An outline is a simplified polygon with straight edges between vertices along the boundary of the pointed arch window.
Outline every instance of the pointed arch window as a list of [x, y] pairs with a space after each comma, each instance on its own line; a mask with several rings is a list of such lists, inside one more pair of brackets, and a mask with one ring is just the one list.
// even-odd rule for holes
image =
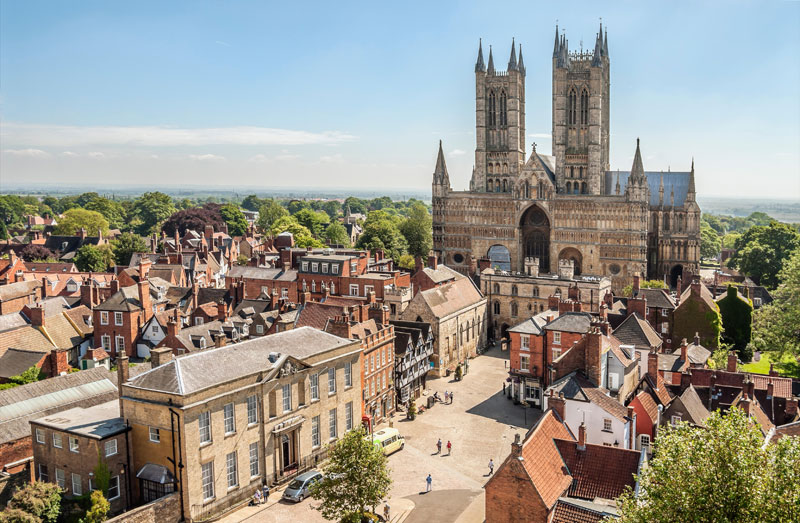
[[488, 123], [490, 127], [496, 127], [496, 99], [494, 91], [490, 91], [489, 96], [488, 118], [489, 122]]
[[581, 192], [582, 194], [586, 194], [587, 193], [587, 189], [586, 182], [582, 182], [581, 185]]
[[569, 125], [575, 125], [577, 116], [576, 113], [577, 97], [576, 93], [574, 89], [571, 89], [568, 95], [568, 104], [567, 111], [568, 109], [567, 119]]
[[487, 166], [488, 174], [493, 174], [493, 165], [492, 163], [488, 163], [488, 168]]
[[493, 192], [493, 182], [490, 178], [487, 183], [487, 188], [488, 192]]
[[570, 194], [572, 189], [572, 185], [571, 182], [567, 182], [566, 185], [566, 190], [567, 194]]
[[577, 182], [576, 181], [573, 187], [573, 192], [574, 194], [578, 194], [579, 192], [579, 183]]
[[580, 105], [580, 120], [582, 125], [588, 125], [589, 121], [588, 115], [589, 95], [586, 89], [584, 89], [581, 94]]
[[500, 192], [501, 190], [501, 184], [499, 179], [496, 179], [495, 182], [495, 192]]
[[499, 294], [500, 292], [500, 287], [498, 283], [494, 283], [493, 286], [493, 293], [495, 294]]
[[670, 218], [669, 214], [665, 214], [664, 217], [663, 224], [664, 222], [664, 229], [665, 231], [669, 231], [670, 229]]
[[500, 313], [500, 302], [495, 300], [493, 309], [495, 315], [499, 315]]
[[504, 179], [503, 181], [502, 190], [503, 192], [507, 192], [508, 191], [507, 180]]
[[505, 91], [501, 91], [500, 100], [500, 126], [504, 127], [508, 125], [507, 118], [507, 96]]
[[516, 302], [512, 302], [511, 305], [511, 315], [512, 317], [516, 317], [518, 314], [518, 306]]

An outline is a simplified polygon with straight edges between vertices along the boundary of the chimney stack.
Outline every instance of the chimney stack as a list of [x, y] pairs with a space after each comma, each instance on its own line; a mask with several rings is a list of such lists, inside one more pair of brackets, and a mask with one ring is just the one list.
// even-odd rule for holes
[[224, 322], [227, 316], [227, 307], [224, 301], [225, 300], [220, 300], [217, 304], [217, 319], [220, 321]]
[[786, 417], [790, 419], [797, 415], [798, 409], [798, 397], [792, 397], [787, 400], [785, 409]]
[[167, 347], [158, 347], [151, 350], [150, 354], [151, 358], [151, 368], [155, 368], [162, 365], [167, 363], [172, 360], [173, 352], [171, 348]]
[[774, 384], [772, 379], [770, 379], [767, 386], [767, 398], [770, 399], [774, 396]]
[[176, 317], [169, 319], [167, 326], [167, 335], [171, 338], [175, 338], [180, 330], [180, 323]]
[[743, 393], [743, 397], [741, 401], [740, 402], [740, 406], [745, 413], [748, 417], [751, 413], [751, 403], [750, 399], [747, 394], [748, 393]]
[[436, 270], [438, 266], [438, 260], [436, 254], [432, 254], [434, 255], [429, 256], [428, 263], [429, 267], [432, 269]]
[[548, 405], [559, 417], [561, 421], [565, 421], [565, 400], [562, 392], [557, 397], [551, 389], [548, 399]]
[[418, 256], [416, 257], [415, 258], [415, 273], [418, 272], [422, 271], [423, 267], [422, 257]]
[[50, 294], [50, 286], [49, 281], [46, 277], [42, 277], [42, 288], [41, 295], [42, 299], [47, 298]]
[[110, 285], [111, 293], [112, 295], [118, 292], [119, 292], [120, 287], [119, 280], [115, 278], [111, 280]]
[[658, 354], [656, 351], [655, 347], [651, 347], [651, 349], [648, 355], [648, 362], [647, 373], [653, 381], [656, 388], [657, 388], [658, 364]]
[[122, 387], [124, 383], [128, 381], [129, 377], [129, 360], [127, 354], [124, 352], [117, 356], [117, 372], [118, 390], [120, 410], [120, 415], [125, 418], [123, 410], [123, 399]]
[[144, 279], [137, 282], [138, 292], [138, 296], [143, 312], [145, 320], [146, 322], [152, 315], [150, 295], [150, 285], [148, 279]]
[[687, 340], [683, 337], [681, 344], [681, 353], [680, 351], [681, 356], [680, 356], [682, 361], [688, 361], [688, 345]]
[[737, 372], [737, 354], [733, 351], [729, 351], [728, 356], [727, 362], [727, 366], [726, 370], [729, 372]]
[[581, 422], [579, 429], [577, 449], [580, 451], [585, 451], [586, 447], [586, 430], [585, 423]]
[[219, 333], [214, 335], [214, 339], [215, 345], [216, 348], [220, 348], [225, 346], [227, 342], [227, 338], [225, 334], [223, 333]]
[[514, 441], [512, 445], [511, 455], [516, 458], [520, 458], [521, 456], [522, 447], [520, 435], [519, 433], [516, 433], [514, 437]]
[[35, 304], [27, 307], [27, 311], [29, 314], [29, 319], [33, 327], [45, 327], [45, 314], [43, 306], [40, 304]]
[[693, 341], [696, 346], [700, 346], [700, 339], [699, 334], [700, 333], [696, 332]]
[[640, 275], [641, 274], [637, 273], [633, 276], [632, 294], [635, 298], [637, 296], [640, 290]]

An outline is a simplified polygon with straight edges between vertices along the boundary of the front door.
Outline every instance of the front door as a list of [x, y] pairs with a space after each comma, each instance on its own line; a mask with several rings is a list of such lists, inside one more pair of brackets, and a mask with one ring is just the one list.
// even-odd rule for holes
[[291, 454], [291, 444], [290, 439], [286, 433], [281, 436], [281, 446], [282, 464], [282, 468], [285, 469], [289, 467], [292, 463]]

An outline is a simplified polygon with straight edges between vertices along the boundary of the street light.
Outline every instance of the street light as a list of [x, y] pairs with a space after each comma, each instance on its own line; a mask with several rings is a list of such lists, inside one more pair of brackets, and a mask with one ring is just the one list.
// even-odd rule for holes
[[527, 429], [527, 408], [529, 404], [528, 403], [524, 398], [520, 403], [523, 408], [525, 422], [525, 426]]

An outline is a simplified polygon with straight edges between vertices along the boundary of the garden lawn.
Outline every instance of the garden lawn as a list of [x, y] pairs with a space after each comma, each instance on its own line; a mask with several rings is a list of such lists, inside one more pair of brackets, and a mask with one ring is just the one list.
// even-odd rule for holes
[[769, 353], [761, 353], [761, 357], [760, 361], [742, 365], [740, 370], [745, 372], [768, 375], [771, 361], [775, 363], [775, 369], [779, 372], [781, 376], [788, 377], [800, 378], [800, 365], [791, 355], [787, 355], [779, 362], [776, 361], [777, 355]]

